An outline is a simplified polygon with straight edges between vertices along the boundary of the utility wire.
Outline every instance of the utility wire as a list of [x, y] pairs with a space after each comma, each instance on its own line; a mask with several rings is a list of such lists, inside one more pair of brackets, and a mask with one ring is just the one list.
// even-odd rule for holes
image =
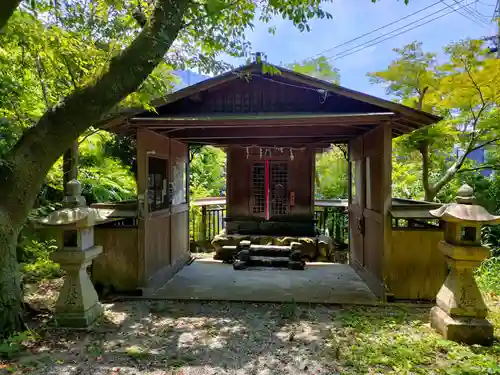
[[[364, 49], [375, 45], [403, 34], [409, 31], [413, 30], [452, 13], [459, 9], [460, 9], [467, 5], [462, 4], [460, 8], [453, 8], [448, 12], [433, 18], [427, 21], [393, 35], [387, 37], [380, 40], [379, 39], [386, 35], [392, 34], [395, 30], [396, 31], [402, 28], [400, 28], [392, 31], [388, 33], [382, 35], [369, 41], [356, 46], [342, 52], [338, 55], [329, 57], [328, 60], [337, 60], [353, 54], [358, 52]], [[417, 21], [406, 25], [403, 28], [417, 22]], [[439, 11], [433, 14], [434, 15], [444, 10], [444, 8]]]
[[[468, 11], [468, 13], [481, 22], [489, 26], [489, 22], [484, 15], [483, 15], [477, 10], [477, 6], [478, 0], [476, 0], [474, 1], [466, 7], [466, 11]], [[472, 8], [471, 4], [474, 4], [474, 9]]]
[[496, 5], [486, 3], [480, 0], [476, 0], [478, 1], [476, 2], [486, 6], [495, 7]]
[[471, 5], [469, 8], [469, 9], [481, 19], [488, 24], [490, 23], [489, 18], [489, 16], [485, 15], [481, 12], [478, 9], [479, 0], [476, 0], [472, 3], [474, 4], [474, 8], [473, 10]]
[[[299, 63], [313, 58], [322, 55], [327, 52], [331, 51], [367, 36], [383, 29], [390, 26], [400, 22], [435, 6], [441, 3], [442, 0], [439, 0], [432, 4], [410, 14], [394, 21], [359, 36], [327, 49], [316, 54], [303, 59], [294, 63]], [[462, 1], [464, 0], [459, 0]]]
[[492, 22], [499, 16], [500, 10], [500, 0], [497, 0], [495, 7], [495, 9], [491, 20]]
[[[489, 24], [475, 14], [474, 13], [471, 8], [468, 7], [469, 4], [466, 4], [464, 8], [465, 14], [459, 11], [456, 12], [459, 13], [459, 14], [480, 26], [487, 26], [489, 29], [490, 25]], [[443, 0], [440, 1], [448, 7], [451, 8], [453, 7], [447, 3]], [[457, 5], [459, 4], [458, 0], [453, 0]]]

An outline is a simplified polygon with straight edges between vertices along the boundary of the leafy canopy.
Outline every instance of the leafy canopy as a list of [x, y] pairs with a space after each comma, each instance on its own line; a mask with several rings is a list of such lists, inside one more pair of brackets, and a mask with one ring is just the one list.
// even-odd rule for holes
[[446, 187], [460, 171], [482, 167], [468, 157], [471, 153], [492, 147], [500, 140], [500, 119], [498, 111], [500, 75], [500, 61], [492, 56], [482, 41], [472, 40], [457, 42], [444, 47], [446, 61], [438, 61], [435, 53], [423, 52], [421, 43], [415, 42], [394, 51], [399, 55], [385, 70], [369, 74], [373, 83], [385, 84], [388, 93], [394, 96], [399, 102], [421, 109], [433, 112], [443, 117], [441, 122], [410, 134], [394, 141], [394, 170], [406, 179], [397, 179], [398, 183], [408, 186], [415, 182], [415, 176], [420, 176], [420, 192], [402, 187], [394, 190], [406, 196], [424, 197], [429, 200], [446, 191]]

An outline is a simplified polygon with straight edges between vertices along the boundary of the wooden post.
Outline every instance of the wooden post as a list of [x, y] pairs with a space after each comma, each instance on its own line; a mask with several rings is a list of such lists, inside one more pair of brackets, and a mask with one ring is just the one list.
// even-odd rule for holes
[[206, 233], [207, 231], [207, 210], [206, 205], [202, 205], [201, 212], [202, 214], [200, 228], [200, 241], [205, 242], [207, 237]]
[[341, 216], [339, 210], [335, 209], [333, 213], [333, 219], [335, 227], [335, 232], [334, 236], [335, 240], [339, 243], [341, 243], [343, 242], [341, 236], [342, 223], [340, 222], [341, 218]]
[[[323, 224], [322, 222], [323, 230], [326, 232], [327, 229], [329, 229], [328, 226], [328, 208], [326, 205], [323, 210], [322, 217], [323, 215]], [[332, 236], [333, 232], [333, 230], [331, 234], [330, 232], [329, 235], [330, 236]], [[333, 229], [333, 225], [334, 225], [332, 221], [332, 229]]]
[[72, 143], [70, 148], [64, 153], [63, 158], [63, 186], [66, 193], [67, 193], [66, 189], [68, 182], [72, 180], [76, 180], [78, 176], [78, 162], [79, 148], [79, 144], [78, 139]]

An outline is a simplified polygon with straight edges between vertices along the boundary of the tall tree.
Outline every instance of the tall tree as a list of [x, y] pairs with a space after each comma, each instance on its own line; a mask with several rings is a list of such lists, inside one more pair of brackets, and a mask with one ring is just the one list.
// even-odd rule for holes
[[330, 61], [324, 56], [318, 56], [320, 57], [311, 58], [300, 62], [296, 62], [288, 65], [289, 68], [299, 73], [305, 74], [313, 77], [334, 83], [339, 84], [340, 82], [340, 74], [338, 69], [334, 68]]
[[1, 5], [0, 3], [0, 30], [2, 29], [14, 12], [18, 6], [20, 4], [21, 0], [3, 0]]
[[[95, 69], [88, 70], [78, 78], [72, 72], [72, 64], [65, 64], [72, 85], [68, 92], [62, 93], [53, 98], [44, 78], [45, 68], [41, 61], [45, 56], [52, 61], [63, 61], [70, 56], [59, 56], [43, 43], [33, 65], [25, 67], [27, 74], [40, 80], [40, 91], [46, 107], [42, 115], [28, 126], [12, 148], [4, 153], [0, 165], [0, 333], [6, 334], [23, 328], [20, 287], [15, 252], [17, 238], [33, 205], [48, 170], [77, 137], [91, 126], [102, 121], [128, 97], [139, 89], [144, 81], [165, 58], [172, 63], [186, 61], [185, 51], [191, 54], [190, 64], [196, 64], [205, 70], [217, 71], [225, 68], [224, 64], [218, 64], [216, 58], [222, 50], [234, 55], [243, 55], [249, 46], [244, 39], [245, 29], [251, 26], [257, 12], [261, 20], [267, 21], [275, 14], [291, 20], [302, 31], [310, 18], [332, 17], [321, 9], [322, 0], [281, 0], [258, 3], [248, 0], [237, 1], [213, 0], [194, 2], [187, 0], [157, 0], [153, 2], [139, 2], [144, 7], [138, 10], [128, 1], [91, 0], [85, 3], [75, 0], [55, 1], [29, 0], [12, 17], [28, 17], [23, 26], [42, 28], [49, 31], [59, 27], [68, 37], [63, 40], [79, 42], [82, 47], [87, 44], [107, 53], [103, 62]], [[4, 27], [2, 38], [15, 38], [15, 27], [24, 24], [13, 22], [13, 29], [9, 23]], [[17, 48], [23, 53], [27, 46], [33, 46], [33, 41], [22, 37], [17, 42]], [[108, 23], [122, 28], [107, 30]], [[8, 17], [2, 2], [2, 16]], [[134, 28], [131, 24], [140, 25], [140, 29]], [[47, 42], [58, 42], [56, 37]]]
[[496, 143], [500, 136], [500, 127], [497, 108], [500, 97], [500, 93], [497, 89], [500, 79], [499, 75], [500, 61], [489, 56], [481, 41], [468, 40], [446, 46], [444, 50], [448, 60], [438, 65], [435, 54], [423, 52], [421, 43], [412, 43], [401, 49], [394, 49], [399, 56], [386, 70], [369, 74], [373, 82], [386, 84], [387, 92], [404, 104], [410, 105], [418, 109], [430, 111], [443, 116], [443, 121], [435, 125], [422, 129], [402, 138], [397, 144], [401, 153], [395, 156], [395, 163], [406, 163], [412, 159], [412, 152], [420, 153], [421, 168], [421, 184], [426, 200], [432, 201], [463, 167], [473, 163], [467, 158], [471, 153]]

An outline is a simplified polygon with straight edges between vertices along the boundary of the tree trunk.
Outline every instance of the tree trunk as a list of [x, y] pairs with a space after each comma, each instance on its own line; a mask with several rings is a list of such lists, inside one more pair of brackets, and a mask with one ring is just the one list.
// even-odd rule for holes
[[16, 255], [16, 244], [20, 229], [12, 226], [7, 216], [4, 212], [0, 211], [0, 247], [3, 251], [0, 251], [0, 337], [6, 336], [14, 332], [19, 332], [24, 330], [22, 303], [22, 295], [20, 285], [20, 277]]
[[183, 17], [188, 5], [188, 0], [157, 0], [151, 20], [131, 44], [120, 54], [112, 59], [108, 69], [87, 86], [76, 90], [55, 107], [47, 111], [40, 119], [36, 125], [26, 131], [14, 147], [5, 157], [4, 163], [0, 167], [0, 237], [0, 295], [1, 306], [0, 317], [4, 326], [2, 332], [8, 334], [14, 332], [20, 325], [21, 297], [19, 279], [12, 276], [17, 267], [15, 248], [18, 234], [25, 222], [49, 169], [79, 135], [99, 120], [129, 94], [135, 91], [164, 57], [182, 27]]
[[422, 140], [419, 145], [418, 149], [421, 155], [422, 163], [422, 180], [425, 197], [424, 199], [427, 201], [433, 201], [436, 194], [433, 192], [429, 182], [429, 170], [430, 166], [429, 155], [429, 146], [427, 140]]
[[318, 191], [321, 193], [321, 182], [318, 170], [315, 167], [314, 173], [314, 177], [317, 190]]
[[3, 28], [19, 5], [21, 1], [22, 0], [2, 0], [0, 3], [0, 30]]

